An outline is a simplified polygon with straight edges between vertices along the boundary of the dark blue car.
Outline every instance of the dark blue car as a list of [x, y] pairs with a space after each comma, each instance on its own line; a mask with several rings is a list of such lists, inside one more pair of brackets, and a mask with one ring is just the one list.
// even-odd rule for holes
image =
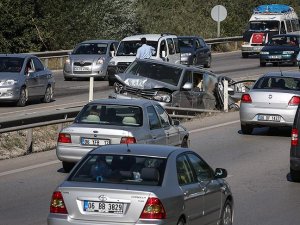
[[300, 35], [292, 34], [281, 34], [279, 35], [274, 35], [264, 48], [263, 47], [260, 53], [260, 66], [266, 66], [267, 63], [273, 63], [273, 65], [277, 65], [280, 63], [289, 63], [295, 65], [297, 65], [297, 56], [299, 52]]

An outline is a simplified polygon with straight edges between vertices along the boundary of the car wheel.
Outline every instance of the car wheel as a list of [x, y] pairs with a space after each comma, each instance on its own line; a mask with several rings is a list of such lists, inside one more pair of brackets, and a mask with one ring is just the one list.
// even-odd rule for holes
[[227, 200], [225, 203], [221, 213], [221, 218], [220, 225], [232, 225], [233, 219], [233, 215], [232, 204], [231, 202]]
[[67, 81], [71, 81], [72, 79], [73, 78], [65, 77], [64, 76], [64, 80]]
[[299, 182], [300, 182], [300, 171], [292, 170], [294, 169], [290, 168], [290, 174], [292, 181]]
[[184, 137], [182, 141], [181, 146], [183, 148], [188, 148], [189, 146], [189, 141], [188, 137]]
[[20, 96], [18, 101], [17, 101], [16, 105], [20, 107], [24, 107], [26, 105], [28, 98], [27, 100], [28, 96], [27, 98], [27, 92], [26, 88], [23, 87], [20, 92]]
[[211, 57], [210, 55], [207, 62], [204, 66], [206, 68], [210, 68], [211, 66]]
[[266, 63], [264, 62], [260, 62], [260, 66], [263, 67], [267, 66], [266, 65]]
[[69, 172], [71, 171], [75, 164], [76, 163], [67, 162], [63, 161], [62, 164], [64, 171], [68, 173]]
[[242, 58], [248, 58], [249, 56], [249, 54], [247, 53], [242, 53]]
[[177, 221], [177, 225], [185, 225], [185, 222], [183, 218], [180, 218], [178, 222]]
[[241, 125], [241, 129], [243, 134], [252, 134], [253, 129], [254, 128], [248, 125]]
[[52, 86], [48, 86], [46, 89], [44, 97], [42, 98], [42, 102], [47, 103], [51, 102], [53, 98], [53, 90]]
[[114, 82], [110, 80], [108, 80], [109, 86], [113, 86], [114, 84]]

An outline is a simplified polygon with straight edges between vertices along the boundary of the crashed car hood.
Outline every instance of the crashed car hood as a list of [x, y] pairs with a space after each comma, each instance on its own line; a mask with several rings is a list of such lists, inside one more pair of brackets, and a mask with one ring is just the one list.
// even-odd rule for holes
[[179, 88], [178, 87], [167, 83], [149, 78], [141, 76], [138, 76], [130, 74], [123, 73], [121, 74], [116, 74], [115, 76], [120, 83], [121, 81], [121, 83], [134, 88], [143, 89], [154, 89], [165, 88], [171, 90], [176, 90]]
[[92, 55], [86, 54], [80, 55], [80, 54], [78, 55], [70, 55], [69, 57], [71, 61], [96, 61], [101, 57], [106, 57], [106, 55], [98, 55], [90, 54]]

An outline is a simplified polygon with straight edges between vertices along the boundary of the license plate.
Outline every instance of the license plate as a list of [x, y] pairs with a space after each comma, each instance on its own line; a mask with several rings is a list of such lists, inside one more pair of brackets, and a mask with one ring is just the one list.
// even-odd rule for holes
[[281, 55], [272, 55], [274, 56], [269, 56], [269, 58], [276, 59], [281, 59], [282, 58]]
[[106, 145], [110, 144], [110, 140], [105, 139], [101, 139], [85, 138], [81, 138], [81, 144], [84, 145], [92, 145], [97, 146]]
[[91, 212], [107, 213], [116, 214], [123, 214], [124, 204], [122, 203], [101, 202], [90, 201], [85, 200], [84, 203], [84, 211]]
[[74, 70], [75, 71], [90, 71], [90, 68], [86, 67], [76, 67], [75, 65]]
[[258, 115], [258, 120], [261, 121], [271, 121], [280, 122], [281, 118], [281, 116], [275, 115]]

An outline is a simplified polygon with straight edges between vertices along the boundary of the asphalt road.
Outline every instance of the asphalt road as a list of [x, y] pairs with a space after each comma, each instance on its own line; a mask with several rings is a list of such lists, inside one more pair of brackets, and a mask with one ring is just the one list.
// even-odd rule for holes
[[[191, 130], [191, 147], [202, 156], [213, 168], [220, 167], [227, 169], [229, 175], [226, 179], [231, 186], [235, 201], [235, 212], [234, 225], [298, 225], [300, 218], [299, 210], [300, 206], [299, 183], [289, 182], [289, 145], [290, 141], [289, 130], [270, 131], [264, 128], [256, 129], [253, 135], [244, 135], [240, 133], [239, 119], [238, 112], [226, 113], [191, 122], [184, 124]], [[48, 212], [51, 195], [55, 188], [66, 176], [61, 167], [61, 163], [56, 159], [55, 150], [2, 161], [0, 165], [0, 224], [7, 225], [19, 224], [26, 225], [45, 225]]]

